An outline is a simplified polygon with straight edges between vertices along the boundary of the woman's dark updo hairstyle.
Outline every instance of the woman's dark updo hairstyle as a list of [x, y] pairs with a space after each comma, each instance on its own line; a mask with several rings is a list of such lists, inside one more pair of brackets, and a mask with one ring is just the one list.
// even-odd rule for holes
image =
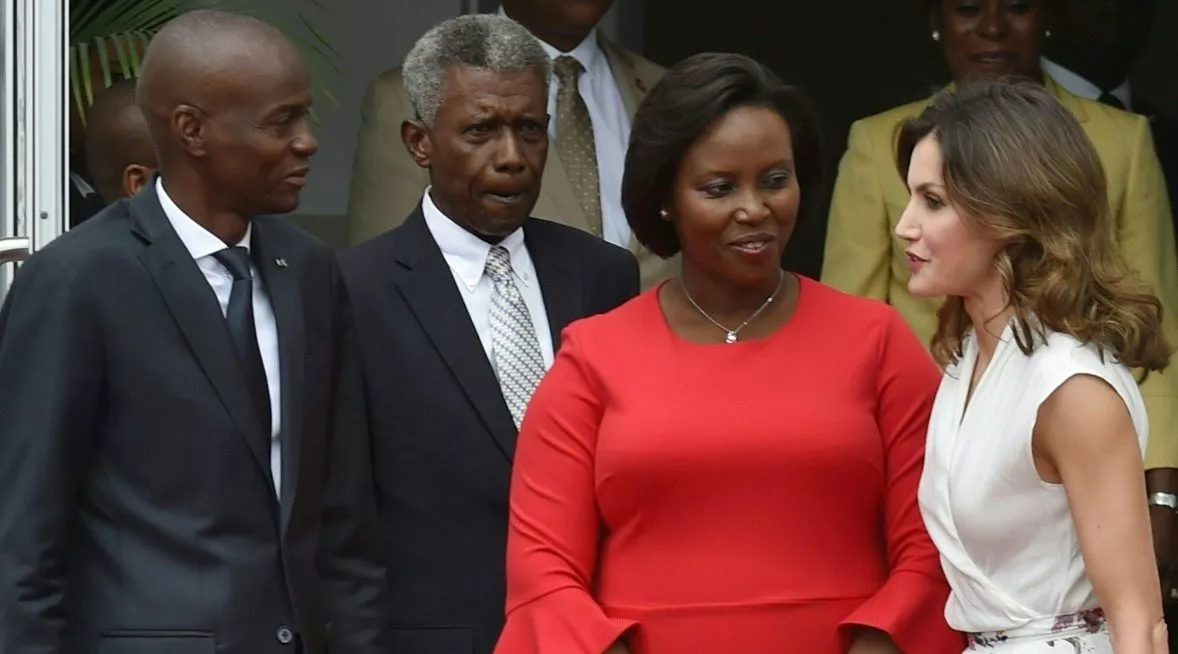
[[634, 117], [622, 184], [622, 204], [630, 226], [639, 242], [659, 257], [668, 258], [680, 252], [680, 244], [673, 223], [659, 215], [664, 208], [685, 153], [715, 121], [734, 109], [753, 106], [770, 108], [780, 114], [790, 128], [796, 178], [801, 192], [799, 223], [821, 207], [824, 195], [824, 161], [817, 113], [807, 95], [799, 88], [785, 84], [762, 64], [742, 54], [704, 53], [687, 58], [666, 73], [645, 99]]

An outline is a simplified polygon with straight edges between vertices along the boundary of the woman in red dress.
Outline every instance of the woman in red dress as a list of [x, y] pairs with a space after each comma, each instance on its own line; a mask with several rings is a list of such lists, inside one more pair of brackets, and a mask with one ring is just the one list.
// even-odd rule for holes
[[815, 114], [803, 95], [745, 56], [709, 54], [688, 58], [664, 77], [636, 114], [623, 184], [623, 204], [636, 238], [661, 257], [681, 254], [681, 274], [611, 312], [567, 327], [556, 362], [534, 395], [519, 436], [512, 485], [508, 551], [508, 617], [495, 654], [884, 654], [957, 654], [964, 641], [942, 618], [948, 590], [916, 504], [927, 422], [939, 371], [897, 313], [881, 302], [854, 298], [779, 269], [780, 257], [798, 219], [822, 205], [821, 156]]

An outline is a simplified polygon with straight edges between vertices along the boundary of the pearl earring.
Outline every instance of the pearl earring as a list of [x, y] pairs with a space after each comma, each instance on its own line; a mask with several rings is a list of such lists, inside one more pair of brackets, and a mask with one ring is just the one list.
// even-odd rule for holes
[[940, 32], [937, 30], [933, 30], [931, 34], [931, 37], [933, 41], [939, 42], [941, 37]]
[[1048, 28], [1045, 32], [1045, 37], [1049, 39], [1052, 35], [1052, 31], [1049, 29]]
[[660, 217], [666, 220], [669, 216], [668, 212], [664, 209], [660, 209], [659, 212]]

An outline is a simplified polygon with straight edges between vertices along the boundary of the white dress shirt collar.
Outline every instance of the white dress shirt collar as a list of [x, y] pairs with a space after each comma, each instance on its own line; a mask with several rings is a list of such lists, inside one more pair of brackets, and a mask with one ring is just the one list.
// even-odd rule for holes
[[[452, 221], [433, 202], [430, 192], [431, 187], [427, 187], [422, 199], [422, 208], [427, 227], [455, 275], [461, 282], [468, 292], [473, 292], [485, 273], [486, 263], [492, 246]], [[522, 226], [504, 238], [499, 244], [508, 250], [513, 271], [517, 281], [528, 287], [533, 283], [532, 276], [528, 271], [533, 268], [525, 243], [524, 232]]]
[[[1091, 100], [1098, 100], [1105, 90], [1076, 73], [1044, 57], [1041, 61], [1042, 70], [1061, 86], [1072, 94]], [[1129, 80], [1125, 80], [1115, 88], [1108, 90], [1109, 94], [1120, 100], [1127, 110], [1131, 110], [1131, 89]]]
[[[571, 56], [581, 63], [588, 75], [593, 75], [599, 72], [598, 68], [602, 63], [606, 63], [604, 54], [599, 46], [597, 29], [593, 28], [587, 36], [570, 52], [562, 52], [541, 39], [537, 37], [537, 41], [553, 61], [559, 56], [566, 55]], [[505, 10], [500, 6], [498, 15], [507, 16]]]
[[[160, 203], [167, 218], [194, 260], [198, 260], [226, 249], [225, 243], [209, 231], [197, 223], [180, 208], [170, 197], [165, 190], [162, 177], [157, 177], [155, 188]], [[242, 239], [237, 245], [249, 250], [252, 231], [252, 222], [250, 222]]]

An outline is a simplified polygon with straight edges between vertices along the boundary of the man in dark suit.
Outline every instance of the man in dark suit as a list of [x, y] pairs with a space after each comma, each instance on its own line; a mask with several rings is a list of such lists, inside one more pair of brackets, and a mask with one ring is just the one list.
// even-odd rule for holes
[[377, 504], [388, 544], [385, 551], [392, 599], [393, 651], [399, 654], [490, 654], [504, 622], [506, 527], [510, 468], [518, 426], [527, 402], [558, 347], [560, 330], [573, 320], [614, 309], [638, 293], [639, 273], [634, 255], [581, 230], [529, 217], [539, 193], [548, 146], [546, 106], [547, 54], [527, 31], [506, 17], [473, 14], [442, 23], [418, 41], [404, 64], [406, 88], [420, 119], [403, 122], [402, 137], [413, 161], [429, 171], [431, 185], [403, 225], [341, 255], [341, 264], [355, 305], [363, 362]]
[[375, 534], [366, 439], [351, 426], [359, 372], [344, 285], [327, 247], [273, 215], [294, 210], [317, 144], [307, 122], [311, 93], [306, 68], [296, 50], [275, 29], [252, 19], [204, 10], [177, 17], [155, 36], [143, 64], [138, 98], [157, 146], [161, 176], [135, 198], [117, 202], [33, 256], [18, 273], [0, 316], [0, 643], [0, 651], [13, 654], [325, 654], [331, 625], [332, 654], [388, 654], [386, 590]]
[[[633, 237], [620, 203], [621, 179], [632, 119], [643, 99], [663, 75], [664, 69], [605, 37], [596, 26], [615, 0], [502, 0], [498, 13], [516, 21], [529, 30], [554, 63], [548, 84], [550, 120], [547, 126], [551, 144], [544, 168], [544, 183], [532, 214], [587, 231], [636, 253], [645, 288], [669, 278], [678, 268], [678, 259], [663, 260], [646, 249]], [[411, 213], [429, 179], [400, 145], [401, 123], [415, 117], [405, 88], [403, 68], [394, 68], [381, 73], [369, 83], [363, 106], [348, 205], [349, 240], [356, 245], [399, 225]]]

